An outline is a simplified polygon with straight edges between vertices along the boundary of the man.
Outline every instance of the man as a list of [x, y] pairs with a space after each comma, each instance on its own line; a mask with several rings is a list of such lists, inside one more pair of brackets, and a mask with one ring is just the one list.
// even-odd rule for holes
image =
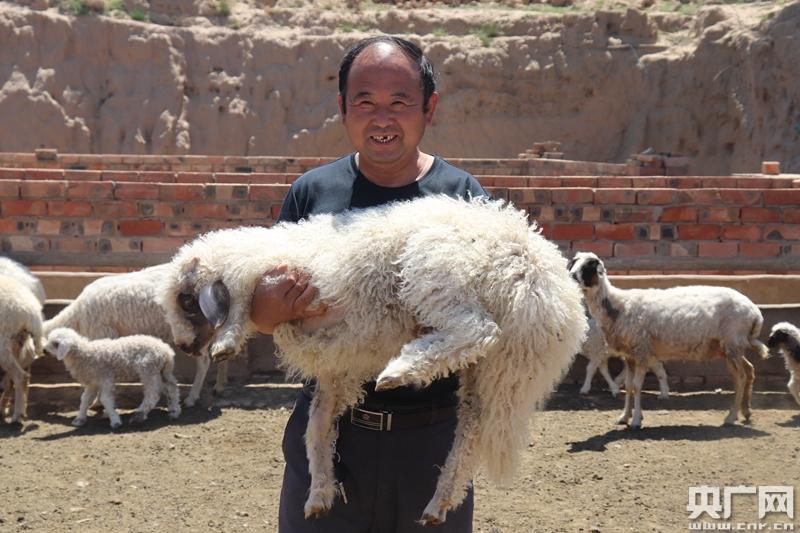
[[[285, 432], [283, 446], [286, 463], [280, 504], [279, 533], [323, 532], [336, 533], [437, 531], [465, 533], [471, 531], [473, 498], [471, 489], [462, 506], [448, 514], [445, 524], [424, 527], [417, 523], [429, 499], [433, 496], [439, 471], [437, 465], [443, 465], [453, 439], [458, 382], [455, 375], [436, 381], [424, 389], [403, 388], [376, 393], [373, 383], [367, 384], [365, 403], [340, 418], [336, 452], [336, 474], [343, 490], [327, 517], [306, 519], [302, 511], [310, 484], [304, 439], [313, 384], [306, 385], [299, 396]], [[346, 54], [340, 66], [338, 102], [345, 128], [356, 153], [303, 174], [292, 186], [284, 202], [279, 219], [294, 222], [313, 214], [337, 212], [432, 194], [466, 197], [486, 194], [473, 176], [418, 148], [427, 125], [431, 124], [438, 102], [432, 65], [415, 44], [400, 38], [381, 36], [360, 41]], [[283, 282], [270, 288], [260, 286], [254, 293], [250, 316], [262, 332], [269, 333], [280, 322], [310, 317], [325, 311], [308, 307], [316, 294], [312, 280], [282, 268], [266, 273], [271, 276], [283, 274]], [[389, 429], [383, 421], [390, 411], [395, 429]], [[360, 422], [365, 413], [373, 424]]]

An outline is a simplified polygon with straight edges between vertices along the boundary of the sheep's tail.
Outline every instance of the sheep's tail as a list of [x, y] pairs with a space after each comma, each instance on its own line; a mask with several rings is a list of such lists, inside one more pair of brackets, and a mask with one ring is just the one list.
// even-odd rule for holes
[[53, 330], [60, 327], [70, 328], [81, 333], [80, 323], [82, 316], [79, 305], [77, 305], [77, 301], [73, 301], [63, 309], [54, 317], [44, 322], [43, 327], [43, 335], [46, 337]]
[[767, 359], [769, 356], [769, 350], [767, 346], [759, 340], [759, 338], [763, 324], [763, 318], [760, 311], [753, 321], [748, 339], [750, 343], [751, 350], [755, 351], [755, 355], [761, 359]]

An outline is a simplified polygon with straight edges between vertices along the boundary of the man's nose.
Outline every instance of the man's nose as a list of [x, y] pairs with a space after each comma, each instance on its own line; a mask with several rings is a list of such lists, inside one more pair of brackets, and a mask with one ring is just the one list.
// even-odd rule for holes
[[390, 107], [386, 106], [378, 106], [375, 111], [373, 118], [373, 123], [378, 126], [383, 127], [391, 125], [394, 120], [394, 114]]

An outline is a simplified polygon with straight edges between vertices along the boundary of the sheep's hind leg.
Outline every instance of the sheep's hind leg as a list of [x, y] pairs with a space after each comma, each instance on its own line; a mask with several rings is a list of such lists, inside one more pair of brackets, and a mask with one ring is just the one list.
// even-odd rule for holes
[[425, 386], [435, 379], [465, 368], [487, 353], [498, 340], [500, 330], [496, 323], [483, 311], [469, 309], [454, 313], [454, 318], [448, 328], [443, 328], [421, 336], [404, 345], [399, 355], [390, 361], [377, 378], [376, 390], [386, 390], [411, 384]]
[[[616, 397], [620, 392], [620, 388], [618, 384], [615, 379], [612, 379], [608, 369], [608, 358], [606, 357], [600, 365], [599, 369], [603, 377], [606, 381], [608, 385], [610, 391], [613, 397]], [[621, 377], [624, 379], [624, 376]]]
[[798, 405], [800, 405], [800, 380], [797, 379], [794, 372], [791, 375], [790, 380], [787, 385], [787, 388], [792, 395]]
[[745, 358], [742, 358], [744, 379], [743, 392], [740, 408], [745, 423], [749, 423], [752, 414], [751, 407], [752, 390], [755, 374], [753, 365]]
[[141, 403], [135, 411], [130, 422], [139, 423], [145, 421], [149, 413], [157, 404], [161, 394], [161, 375], [144, 375], [140, 377], [143, 391], [143, 399]]
[[162, 386], [167, 398], [168, 413], [169, 419], [177, 419], [181, 413], [180, 399], [177, 380], [171, 372], [166, 372], [162, 372]]
[[120, 417], [115, 408], [114, 389], [114, 385], [113, 381], [105, 381], [100, 388], [100, 400], [110, 420], [111, 430], [119, 428], [122, 424]]
[[80, 403], [79, 412], [75, 419], [71, 422], [73, 426], [83, 426], [87, 420], [87, 411], [90, 405], [97, 397], [97, 388], [86, 385], [82, 391]]
[[332, 506], [335, 498], [338, 493], [334, 471], [333, 455], [335, 442], [338, 436], [335, 421], [343, 407], [337, 389], [337, 385], [329, 380], [319, 379], [311, 405], [305, 439], [311, 479], [309, 494], [304, 507], [305, 518], [324, 516]]
[[726, 365], [734, 381], [735, 393], [735, 398], [729, 412], [724, 421], [724, 425], [732, 425], [737, 421], [739, 408], [740, 408], [744, 393], [744, 387], [746, 382], [746, 378], [744, 369], [740, 363], [741, 359], [735, 356], [731, 356], [726, 353]]
[[424, 510], [420, 523], [424, 525], [438, 524], [445, 521], [447, 512], [459, 506], [463, 501], [472, 476], [475, 471], [478, 458], [476, 452], [477, 441], [480, 419], [480, 407], [476, 389], [475, 369], [469, 368], [460, 374], [461, 388], [458, 409], [458, 419], [453, 444], [437, 481], [436, 491]]
[[662, 361], [652, 358], [647, 362], [650, 369], [656, 376], [658, 380], [660, 392], [658, 396], [659, 399], [669, 399], [669, 393], [668, 378]]
[[592, 380], [596, 372], [601, 365], [602, 362], [596, 359], [589, 359], [586, 369], [585, 379], [583, 385], [580, 390], [579, 393], [584, 395], [590, 393]]

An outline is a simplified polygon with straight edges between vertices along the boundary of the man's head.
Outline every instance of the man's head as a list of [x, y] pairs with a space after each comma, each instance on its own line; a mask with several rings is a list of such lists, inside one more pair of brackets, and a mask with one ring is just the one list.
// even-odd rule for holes
[[343, 121], [349, 138], [359, 155], [359, 167], [369, 177], [389, 186], [417, 176], [420, 158], [419, 144], [427, 127], [432, 121], [438, 99], [433, 80], [433, 68], [417, 46], [405, 40], [393, 37], [381, 36], [362, 41], [346, 54], [340, 69], [340, 92], [338, 99]]

